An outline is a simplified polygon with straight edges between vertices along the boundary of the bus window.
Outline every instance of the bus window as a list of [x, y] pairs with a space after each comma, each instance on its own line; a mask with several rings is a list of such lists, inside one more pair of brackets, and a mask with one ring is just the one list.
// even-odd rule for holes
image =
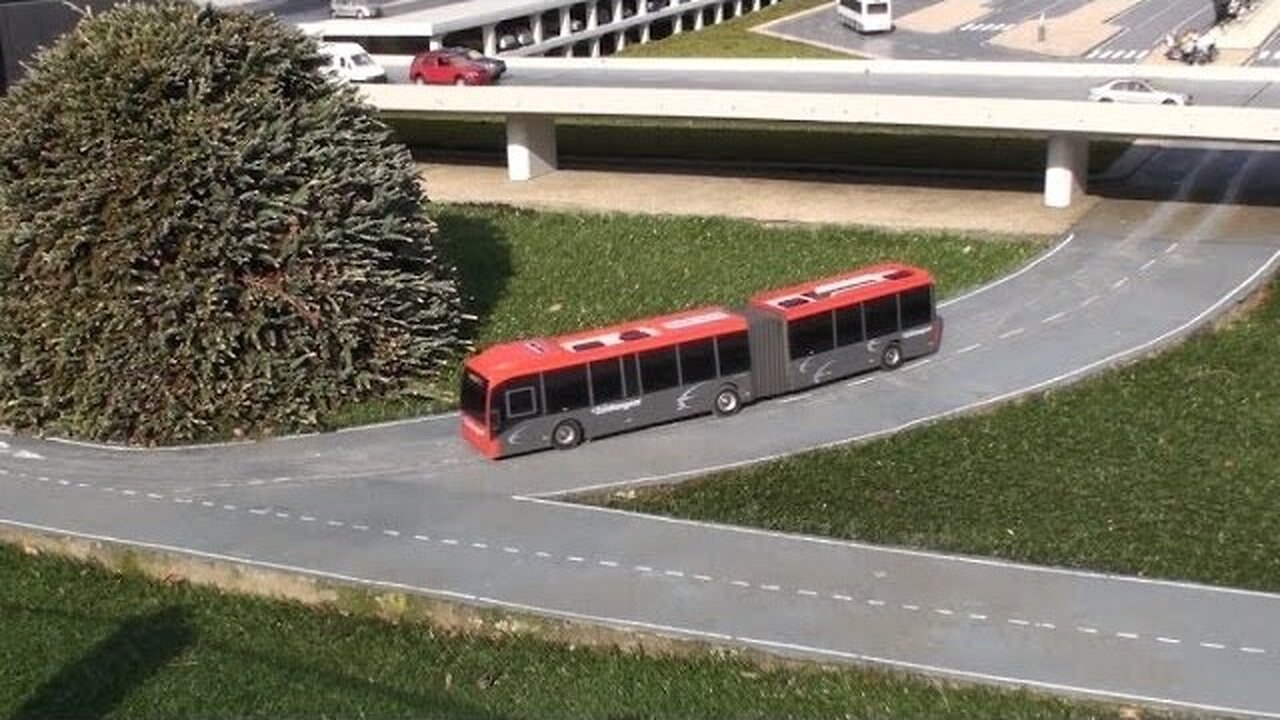
[[562, 413], [583, 408], [590, 405], [585, 364], [544, 374], [544, 382], [546, 397], [546, 408], [548, 413]]
[[874, 338], [894, 333], [899, 330], [898, 319], [897, 296], [892, 295], [868, 301], [865, 305], [865, 315], [866, 335], [868, 339]]
[[931, 286], [924, 287], [904, 292], [900, 295], [901, 319], [901, 326], [905, 329], [929, 324], [933, 319], [933, 310], [931, 294]]
[[679, 375], [675, 348], [665, 348], [639, 354], [640, 375], [643, 387], [645, 393], [652, 393], [672, 388], [679, 385]]
[[637, 362], [637, 357], [635, 354], [622, 357], [623, 376], [625, 396], [629, 398], [639, 396], [641, 391]]
[[839, 308], [835, 311], [836, 335], [836, 346], [845, 346], [863, 342], [864, 338], [862, 314], [862, 304], [857, 304], [849, 307]]
[[739, 332], [717, 338], [717, 346], [720, 376], [724, 376], [742, 373], [750, 370], [751, 364], [747, 333]]
[[623, 399], [622, 375], [621, 377], [619, 358], [590, 362], [592, 393], [592, 402], [596, 405]]
[[888, 3], [882, 2], [877, 3], [873, 2], [866, 5], [866, 13], [872, 15], [883, 15], [889, 13], [889, 7]]
[[715, 351], [712, 338], [688, 343], [680, 344], [679, 349], [681, 375], [682, 385], [710, 380], [716, 377]]
[[834, 349], [834, 338], [831, 312], [824, 312], [813, 316], [798, 319], [789, 323], [788, 330], [791, 360]]
[[460, 391], [460, 408], [461, 412], [482, 423], [485, 423], [485, 409], [487, 389], [487, 382], [484, 378], [469, 371], [464, 371]]
[[506, 417], [510, 420], [517, 420], [538, 414], [537, 407], [537, 390], [536, 385], [527, 384], [508, 389], [505, 393]]

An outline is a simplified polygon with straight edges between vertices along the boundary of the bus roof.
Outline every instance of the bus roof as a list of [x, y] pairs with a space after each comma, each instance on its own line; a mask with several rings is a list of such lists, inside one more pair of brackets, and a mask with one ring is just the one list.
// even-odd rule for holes
[[617, 325], [548, 338], [533, 338], [494, 345], [468, 359], [466, 365], [468, 369], [486, 377], [493, 386], [514, 377], [570, 366], [585, 362], [616, 357], [623, 354], [645, 351], [731, 332], [747, 330], [746, 320], [739, 314], [718, 306], [709, 306], [667, 315], [631, 321]]
[[781, 314], [788, 321], [798, 319], [882, 296], [929, 285], [934, 281], [927, 270], [899, 263], [885, 263], [860, 268], [836, 275], [789, 287], [759, 293], [751, 298], [749, 306]]

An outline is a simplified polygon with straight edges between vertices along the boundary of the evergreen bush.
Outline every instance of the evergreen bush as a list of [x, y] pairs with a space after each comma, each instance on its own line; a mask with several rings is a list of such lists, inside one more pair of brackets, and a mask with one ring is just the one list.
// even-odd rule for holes
[[352, 89], [322, 79], [315, 42], [265, 16], [168, 1], [123, 6], [85, 20], [58, 44], [38, 55], [28, 76], [0, 104], [0, 424], [101, 440], [166, 443], [233, 434], [261, 434], [314, 426], [322, 413], [365, 398], [414, 392], [457, 358], [460, 306], [454, 271], [439, 257], [413, 162]]

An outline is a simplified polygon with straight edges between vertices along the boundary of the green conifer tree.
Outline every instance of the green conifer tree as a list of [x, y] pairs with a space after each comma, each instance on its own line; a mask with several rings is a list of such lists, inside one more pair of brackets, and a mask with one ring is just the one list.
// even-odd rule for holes
[[433, 248], [434, 226], [423, 211], [424, 198], [411, 159], [352, 90], [321, 78], [315, 42], [267, 17], [170, 1], [124, 6], [84, 20], [75, 31], [36, 58], [29, 76], [0, 101], [0, 424], [103, 440], [166, 443], [241, 432], [260, 433], [313, 426], [320, 415], [346, 402], [398, 393], [451, 365], [459, 348], [460, 301], [454, 272]]

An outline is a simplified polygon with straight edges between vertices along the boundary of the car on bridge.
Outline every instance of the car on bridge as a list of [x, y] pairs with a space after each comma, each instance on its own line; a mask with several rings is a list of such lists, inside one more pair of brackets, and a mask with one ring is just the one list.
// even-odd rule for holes
[[1090, 89], [1089, 100], [1097, 102], [1116, 102], [1140, 104], [1177, 105], [1190, 105], [1191, 95], [1161, 90], [1156, 88], [1147, 80], [1131, 78], [1114, 79]]
[[410, 82], [417, 84], [459, 85], [483, 85], [492, 83], [496, 77], [489, 65], [473, 60], [465, 55], [447, 50], [432, 50], [417, 54], [411, 64], [409, 71]]
[[507, 68], [506, 64], [503, 60], [487, 56], [475, 49], [463, 46], [447, 47], [445, 50], [486, 67], [490, 72], [494, 81], [501, 77], [505, 72]]

